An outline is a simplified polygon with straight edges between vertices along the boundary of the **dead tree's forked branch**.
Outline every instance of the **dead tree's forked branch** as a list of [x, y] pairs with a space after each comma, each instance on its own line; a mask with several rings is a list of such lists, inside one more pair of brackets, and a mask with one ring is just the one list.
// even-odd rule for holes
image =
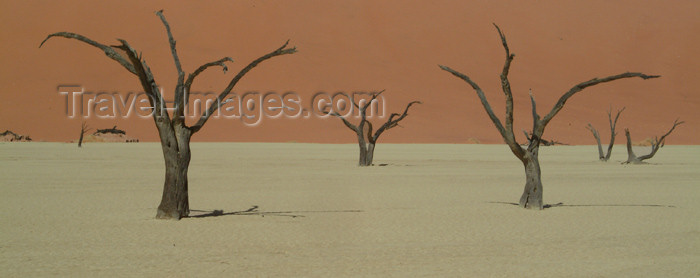
[[[164, 107], [160, 102], [163, 98], [159, 90], [152, 73], [141, 54], [131, 47], [127, 41], [118, 39], [121, 44], [108, 46], [97, 42], [79, 34], [68, 32], [59, 32], [48, 35], [41, 43], [40, 49], [50, 38], [59, 37], [78, 40], [100, 49], [110, 58], [116, 61], [131, 73], [138, 76], [149, 98], [157, 111], [153, 114], [155, 118], [163, 116], [170, 120], [167, 111], [160, 111], [158, 107]], [[189, 92], [191, 86], [198, 75], [210, 67], [219, 66], [223, 68], [224, 74], [228, 69], [225, 62], [235, 62], [231, 57], [225, 57], [215, 61], [203, 64], [185, 78], [184, 72], [176, 49], [176, 41], [173, 36], [168, 22], [163, 14], [163, 9], [155, 13], [161, 20], [167, 32], [171, 52], [178, 75], [177, 83], [174, 96], [176, 108], [172, 116], [172, 124], [183, 119], [185, 103], [189, 100], [184, 99], [185, 91]], [[282, 46], [269, 53], [258, 58], [239, 71], [217, 98], [219, 105], [211, 105], [193, 126], [187, 127], [193, 133], [198, 132], [215, 111], [221, 107], [221, 103], [243, 76], [263, 61], [277, 56], [296, 53], [296, 47], [286, 48], [289, 43], [288, 39]], [[126, 52], [126, 58], [115, 48]]]
[[684, 123], [684, 121], [679, 121], [679, 119], [676, 119], [673, 124], [669, 131], [660, 137], [656, 137], [652, 139], [651, 146], [651, 151], [649, 154], [637, 157], [633, 151], [632, 146], [630, 133], [628, 128], [625, 129], [625, 133], [627, 141], [627, 145], [628, 157], [627, 161], [623, 162], [623, 164], [638, 164], [645, 163], [642, 161], [652, 158], [657, 152], [661, 148], [665, 145], [665, 138], [672, 133], [676, 127]]
[[625, 107], [617, 111], [614, 121], [611, 114], [612, 110], [612, 107], [607, 111], [611, 133], [610, 142], [608, 146], [607, 153], [603, 153], [602, 145], [601, 144], [601, 140], [598, 132], [589, 122], [586, 128], [591, 131], [593, 135], [597, 142], [599, 154], [599, 160], [604, 161], [608, 161], [611, 155], [611, 154], [617, 133], [616, 132], [616, 125], [618, 121], [620, 115], [625, 109]]
[[116, 61], [120, 64], [131, 73], [136, 74], [136, 72], [132, 64], [111, 47], [98, 43], [84, 36], [78, 34], [67, 32], [58, 32], [49, 35], [42, 41], [39, 47], [41, 48], [45, 42], [54, 37], [62, 37], [71, 39], [75, 39], [81, 41], [98, 48], [104, 52], [106, 56]]
[[[411, 101], [406, 107], [403, 113], [401, 114], [396, 113], [392, 113], [387, 120], [372, 136], [371, 142], [376, 142], [381, 134], [385, 131], [397, 126], [399, 122], [405, 118], [408, 114], [409, 109], [412, 105], [417, 104], [421, 104], [421, 101]], [[367, 135], [371, 134], [371, 132]]]
[[78, 147], [81, 147], [84, 137], [85, 133], [90, 132], [88, 131], [92, 129], [87, 125], [87, 123], [83, 121], [81, 127], [81, 132], [78, 143]]
[[324, 113], [337, 117], [343, 121], [344, 125], [355, 132], [357, 136], [360, 149], [360, 157], [358, 165], [361, 166], [367, 166], [372, 165], [374, 148], [379, 137], [385, 131], [395, 127], [408, 115], [409, 108], [414, 104], [420, 104], [420, 101], [413, 101], [408, 104], [402, 114], [392, 113], [388, 118], [386, 122], [373, 133], [373, 127], [371, 122], [367, 119], [366, 110], [380, 94], [384, 93], [384, 89], [380, 92], [372, 94], [371, 99], [362, 105], [352, 100], [353, 107], [358, 108], [360, 115], [360, 123], [355, 125], [348, 121], [345, 116], [333, 111], [324, 111]]
[[172, 219], [178, 219], [189, 216], [188, 185], [187, 174], [191, 156], [189, 143], [192, 135], [200, 130], [214, 112], [220, 109], [226, 96], [231, 92], [236, 84], [250, 71], [263, 61], [277, 56], [296, 53], [296, 47], [286, 48], [289, 42], [285, 42], [282, 46], [265, 55], [261, 56], [244, 67], [234, 76], [224, 90], [219, 94], [216, 105], [211, 105], [193, 126], [186, 126], [184, 117], [186, 104], [188, 103], [187, 94], [198, 75], [213, 66], [221, 66], [225, 73], [228, 69], [226, 62], [233, 62], [233, 58], [227, 57], [201, 65], [188, 75], [184, 72], [176, 47], [176, 43], [169, 24], [162, 11], [155, 12], [165, 28], [168, 38], [170, 52], [177, 72], [177, 82], [174, 88], [174, 112], [170, 114], [164, 103], [160, 88], [142, 55], [125, 40], [118, 39], [119, 44], [110, 46], [96, 42], [84, 36], [68, 32], [61, 32], [49, 34], [39, 47], [43, 46], [50, 38], [59, 37], [77, 40], [100, 49], [107, 56], [118, 63], [128, 71], [137, 76], [153, 108], [153, 118], [160, 137], [165, 163], [165, 181], [161, 203], [158, 207], [157, 218]]
[[[568, 145], [570, 144], [560, 142], [553, 139], [551, 140], [547, 140], [543, 138], [540, 138], [540, 145], [545, 146], [564, 145]], [[525, 130], [523, 130], [523, 132], [527, 140], [527, 144], [522, 144], [525, 145], [529, 145], [532, 139], [531, 133], [529, 133]]]
[[[289, 42], [288, 39], [282, 46], [271, 52], [251, 62], [244, 68], [231, 80], [226, 88], [221, 92], [217, 98], [217, 103], [220, 105], [213, 105], [208, 108], [205, 114], [200, 117], [200, 118], [191, 128], [193, 132], [197, 132], [220, 107], [226, 97], [243, 77], [247, 73], [259, 64], [264, 61], [274, 57], [289, 54], [297, 53], [296, 47], [286, 48]], [[206, 64], [199, 68], [207, 66], [209, 64]], [[227, 58], [225, 58], [218, 61], [221, 61]]]
[[340, 118], [347, 127], [352, 130], [356, 132], [361, 132], [365, 125], [367, 124], [371, 125], [371, 123], [366, 120], [366, 110], [373, 102], [376, 98], [382, 94], [386, 90], [383, 90], [376, 93], [373, 93], [369, 101], [367, 101], [362, 107], [356, 102], [352, 99], [352, 105], [359, 110], [361, 119], [360, 123], [357, 125], [350, 123], [345, 117], [334, 111], [323, 111], [323, 113], [331, 115]]
[[656, 78], [660, 76], [633, 72], [628, 72], [601, 78], [595, 78], [575, 85], [561, 96], [557, 102], [545, 116], [541, 117], [537, 112], [534, 94], [530, 94], [533, 122], [532, 134], [526, 149], [517, 144], [513, 130], [513, 99], [511, 85], [508, 78], [509, 70], [515, 54], [511, 53], [504, 34], [498, 26], [494, 24], [502, 43], [505, 53], [505, 60], [500, 77], [502, 90], [505, 95], [505, 124], [500, 120], [493, 111], [483, 91], [478, 84], [466, 75], [443, 65], [439, 65], [440, 68], [465, 81], [475, 90], [487, 114], [502, 137], [513, 153], [524, 165], [526, 172], [526, 186], [520, 201], [520, 206], [525, 208], [542, 209], [542, 187], [540, 177], [540, 171], [538, 159], [538, 151], [546, 125], [554, 118], [572, 96], [586, 88], [600, 84], [626, 78], [638, 77], [644, 79]]

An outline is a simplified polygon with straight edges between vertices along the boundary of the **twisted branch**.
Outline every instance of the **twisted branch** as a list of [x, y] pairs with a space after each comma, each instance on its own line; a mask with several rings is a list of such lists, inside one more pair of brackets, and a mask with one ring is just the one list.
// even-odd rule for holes
[[[409, 108], [414, 104], [421, 104], [421, 102], [419, 101], [411, 101], [406, 107], [403, 113], [401, 114], [396, 113], [392, 113], [388, 119], [376, 132], [372, 137], [372, 142], [376, 142], [376, 141], [383, 132], [394, 127], [398, 126], [398, 123], [405, 118], [408, 114]], [[372, 135], [371, 128], [368, 134]], [[399, 118], [395, 119], [394, 118], [394, 117], [398, 117]]]
[[602, 145], [601, 144], [601, 140], [598, 132], [589, 122], [586, 128], [591, 131], [593, 135], [596, 140], [598, 146], [599, 156], [600, 161], [608, 161], [611, 155], [617, 133], [616, 132], [616, 125], [618, 121], [620, 114], [625, 110], [625, 106], [622, 109], [618, 110], [615, 119], [613, 120], [611, 112], [612, 112], [612, 108], [609, 109], [607, 113], [608, 115], [611, 132], [611, 136], [609, 145], [607, 151], [607, 153], [603, 153]]
[[562, 96], [554, 106], [550, 112], [542, 120], [542, 130], [544, 127], [563, 107], [567, 100], [577, 93], [588, 87], [594, 86], [599, 84], [608, 82], [620, 79], [638, 77], [646, 80], [660, 77], [660, 75], [647, 75], [642, 73], [634, 72], [628, 72], [620, 74], [601, 78], [594, 78], [590, 80], [580, 83], [574, 86]]
[[193, 72], [189, 74], [187, 79], [184, 84], [187, 92], [190, 92], [191, 86], [195, 78], [196, 77], [201, 73], [210, 67], [214, 66], [218, 66], [222, 67], [223, 72], [225, 73], [229, 70], [225, 62], [229, 62], [233, 63], [235, 61], [231, 58], [229, 57], [225, 57], [216, 61], [210, 62], [202, 65]]
[[649, 154], [637, 157], [632, 150], [631, 139], [629, 129], [625, 129], [625, 132], [627, 139], [628, 160], [623, 163], [634, 163], [636, 164], [641, 163], [645, 160], [652, 158], [657, 152], [661, 148], [665, 145], [665, 138], [672, 133], [673, 130], [678, 126], [684, 123], [684, 121], [679, 121], [679, 119], [676, 119], [673, 124], [673, 125], [668, 132], [661, 136], [661, 138], [656, 137], [652, 140], [651, 145], [651, 151]]
[[258, 58], [250, 63], [244, 68], [232, 79], [227, 87], [222, 91], [217, 98], [217, 105], [213, 105], [208, 108], [205, 114], [201, 116], [199, 120], [191, 128], [192, 132], [194, 133], [200, 130], [203, 125], [207, 122], [211, 115], [220, 108], [222, 102], [240, 80], [243, 76], [255, 67], [262, 62], [266, 60], [274, 57], [288, 54], [292, 54], [297, 52], [296, 47], [286, 48], [289, 42], [288, 39], [282, 46], [271, 52], [265, 55]]
[[104, 52], [107, 57], [116, 61], [120, 64], [126, 69], [133, 74], [137, 74], [137, 73], [133, 65], [126, 59], [113, 49], [113, 48], [97, 42], [79, 34], [67, 32], [59, 32], [48, 35], [40, 44], [39, 48], [41, 48], [45, 42], [54, 37], [62, 37], [70, 39], [75, 39], [83, 42], [100, 49]]

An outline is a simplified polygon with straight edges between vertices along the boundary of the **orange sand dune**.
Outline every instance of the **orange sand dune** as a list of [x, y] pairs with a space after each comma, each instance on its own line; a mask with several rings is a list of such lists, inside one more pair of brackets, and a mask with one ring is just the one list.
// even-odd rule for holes
[[[516, 132], [522, 141], [521, 130], [531, 128], [530, 106], [527, 91], [533, 89], [540, 113], [545, 115], [561, 94], [580, 81], [630, 71], [662, 75], [661, 80], [625, 80], [590, 88], [571, 99], [549, 126], [544, 138], [572, 144], [593, 144], [593, 138], [584, 127], [589, 121], [599, 129], [607, 142], [607, 108], [627, 107], [618, 126], [630, 128], [635, 142], [664, 133], [677, 117], [687, 122], [668, 138], [668, 144], [700, 144], [696, 131], [700, 129], [700, 52], [700, 2], [696, 1], [538, 1], [441, 1], [437, 2], [393, 0], [389, 1], [214, 1], [207, 4], [129, 1], [83, 3], [76, 1], [49, 2], [2, 1], [0, 8], [0, 38], [3, 43], [0, 53], [0, 127], [32, 136], [36, 140], [59, 141], [76, 140], [82, 120], [66, 118], [66, 97], [57, 92], [58, 85], [78, 85], [90, 92], [141, 92], [138, 80], [98, 50], [75, 41], [52, 39], [39, 50], [39, 43], [50, 33], [61, 31], [77, 32], [105, 44], [116, 44], [116, 37], [128, 40], [145, 58], [170, 99], [176, 76], [164, 29], [153, 11], [164, 9], [174, 33], [184, 69], [189, 73], [202, 64], [229, 55], [236, 60], [226, 75], [215, 69], [201, 75], [192, 89], [199, 92], [219, 92], [240, 68], [252, 60], [276, 48], [288, 39], [300, 52], [267, 61], [244, 78], [234, 92], [297, 92], [306, 108], [316, 92], [354, 92], [386, 89], [385, 100], [389, 112], [400, 111], [410, 100], [422, 100], [400, 127], [384, 134], [382, 142], [447, 143], [497, 143], [501, 141], [470, 86], [437, 68], [444, 64], [471, 76], [487, 93], [497, 114], [503, 115], [503, 99], [498, 78], [505, 57], [492, 22], [498, 24], [505, 31], [512, 51], [516, 54], [510, 77], [515, 94]], [[354, 136], [336, 119], [282, 119], [265, 119], [256, 127], [247, 127], [238, 120], [213, 120], [195, 137], [194, 141], [353, 142]], [[91, 126], [119, 126], [141, 141], [158, 140], [151, 119], [130, 118], [100, 119], [93, 117], [86, 119]]]

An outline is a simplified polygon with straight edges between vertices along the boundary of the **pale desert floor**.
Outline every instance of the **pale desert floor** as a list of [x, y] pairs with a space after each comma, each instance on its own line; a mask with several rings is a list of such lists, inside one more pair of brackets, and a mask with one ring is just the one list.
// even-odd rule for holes
[[[665, 146], [648, 165], [622, 165], [618, 162], [627, 158], [623, 145], [616, 146], [611, 163], [598, 162], [595, 146], [542, 147], [540, 158], [543, 170], [545, 203], [564, 205], [531, 212], [506, 203], [518, 201], [525, 180], [522, 166], [504, 145], [433, 145], [379, 144], [374, 162], [389, 164], [383, 167], [357, 168], [357, 145], [243, 143], [195, 143], [189, 177], [192, 215], [202, 215], [221, 209], [225, 215], [169, 221], [154, 220], [163, 181], [163, 161], [158, 143], [120, 144], [86, 144], [82, 149], [64, 143], [0, 143], [0, 277], [70, 276], [107, 277], [217, 276], [222, 277], [334, 277], [343, 276], [416, 277], [698, 277], [700, 266], [700, 146]], [[257, 213], [237, 213], [258, 205]]]

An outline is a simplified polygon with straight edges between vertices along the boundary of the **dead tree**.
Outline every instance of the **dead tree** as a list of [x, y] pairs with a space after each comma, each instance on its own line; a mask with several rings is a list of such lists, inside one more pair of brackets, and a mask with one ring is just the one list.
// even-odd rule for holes
[[117, 129], [117, 127], [116, 125], [111, 128], [105, 129], [97, 129], [95, 133], [96, 134], [100, 133], [105, 134], [119, 134], [126, 135], [125, 131], [123, 130]]
[[225, 72], [227, 68], [225, 62], [233, 62], [233, 58], [227, 57], [201, 65], [187, 76], [183, 70], [176, 49], [176, 42], [171, 32], [170, 27], [161, 10], [156, 13], [164, 25], [169, 41], [169, 46], [178, 75], [174, 93], [174, 107], [172, 115], [167, 111], [160, 89], [149, 67], [140, 52], [136, 51], [126, 40], [118, 39], [120, 44], [110, 46], [99, 43], [79, 34], [67, 32], [60, 32], [51, 34], [41, 43], [40, 47], [49, 39], [55, 37], [61, 37], [78, 40], [102, 50], [108, 57], [117, 62], [129, 72], [136, 76], [149, 99], [153, 114], [154, 123], [159, 133], [165, 164], [165, 179], [161, 202], [158, 207], [156, 217], [160, 219], [178, 219], [189, 216], [188, 183], [187, 174], [191, 156], [190, 149], [190, 142], [191, 136], [200, 130], [211, 116], [222, 106], [223, 101], [245, 74], [264, 61], [277, 56], [295, 53], [296, 47], [286, 48], [289, 41], [285, 42], [282, 46], [254, 60], [238, 72], [218, 96], [216, 104], [210, 106], [194, 125], [189, 126], [185, 125], [185, 106], [188, 101], [185, 97], [185, 92], [189, 92], [192, 84], [198, 75], [212, 66], [221, 66]]
[[632, 148], [631, 138], [630, 134], [629, 129], [625, 128], [625, 133], [627, 141], [628, 160], [622, 164], [640, 164], [645, 163], [642, 161], [652, 158], [657, 152], [661, 148], [665, 145], [665, 138], [678, 126], [684, 123], [684, 121], [679, 122], [677, 118], [673, 124], [670, 130], [660, 138], [656, 137], [652, 139], [651, 146], [651, 151], [649, 154], [637, 157], [633, 151]]
[[548, 114], [541, 118], [536, 109], [535, 97], [530, 92], [533, 122], [532, 135], [526, 149], [517, 144], [513, 130], [513, 98], [508, 75], [511, 63], [515, 55], [510, 52], [505, 36], [498, 26], [494, 24], [499, 34], [505, 53], [505, 62], [500, 77], [502, 90], [505, 95], [506, 113], [505, 124], [495, 115], [481, 88], [467, 76], [448, 67], [440, 65], [440, 68], [467, 82], [476, 92], [489, 117], [514, 155], [524, 164], [526, 179], [524, 191], [518, 204], [523, 208], [536, 209], [543, 209], [541, 173], [538, 157], [538, 151], [544, 131], [546, 126], [563, 107], [567, 100], [577, 93], [588, 87], [603, 83], [625, 78], [639, 77], [645, 79], [656, 78], [657, 76], [629, 72], [602, 78], [595, 78], [575, 85], [570, 90], [563, 94]]
[[384, 124], [373, 133], [373, 126], [371, 122], [366, 119], [366, 110], [372, 103], [382, 92], [372, 94], [371, 99], [365, 103], [357, 103], [353, 100], [353, 106], [359, 110], [360, 121], [358, 125], [354, 125], [347, 120], [345, 116], [342, 116], [336, 112], [331, 112], [325, 111], [326, 113], [340, 118], [347, 127], [355, 132], [357, 136], [359, 147], [359, 166], [368, 166], [372, 165], [374, 152], [376, 143], [380, 135], [385, 131], [399, 125], [397, 124], [408, 115], [409, 108], [414, 104], [422, 102], [417, 101], [413, 101], [408, 104], [402, 114], [392, 113]]
[[624, 106], [622, 109], [618, 110], [615, 118], [614, 122], [611, 115], [612, 107], [608, 111], [608, 115], [611, 132], [611, 136], [609, 145], [607, 149], [607, 153], [604, 154], [602, 149], [601, 140], [598, 132], [589, 122], [586, 128], [590, 130], [597, 142], [599, 154], [599, 160], [607, 162], [610, 158], [614, 143], [616, 135], [617, 135], [616, 130], [616, 125], [620, 115], [624, 110]]
[[[80, 137], [79, 138], [78, 147], [80, 147], [82, 146], [82, 142], [84, 137], [84, 134], [90, 130], [92, 129], [87, 126], [86, 122], [82, 122]], [[115, 127], [116, 129], [116, 126]]]
[[0, 137], [9, 137], [9, 141], [11, 142], [18, 141], [20, 142], [25, 141], [25, 142], [32, 141], [32, 139], [28, 136], [17, 134], [9, 130], [7, 130], [1, 133], [0, 132]]

